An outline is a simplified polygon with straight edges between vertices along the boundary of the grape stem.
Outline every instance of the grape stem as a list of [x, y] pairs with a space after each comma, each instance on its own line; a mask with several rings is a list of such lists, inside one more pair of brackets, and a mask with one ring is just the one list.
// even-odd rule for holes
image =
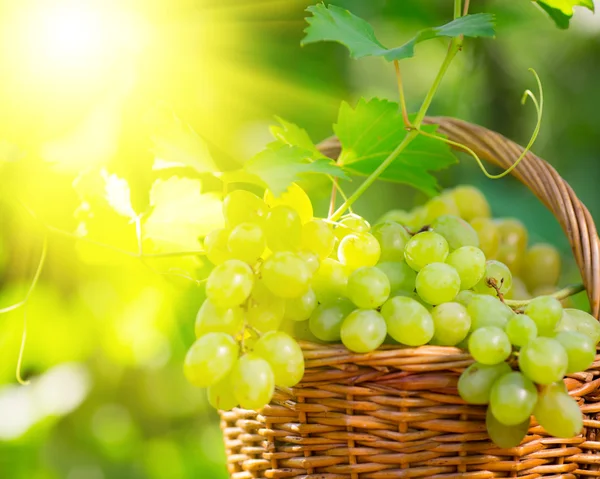
[[[552, 294], [548, 295], [557, 299], [562, 300], [579, 293], [585, 291], [585, 286], [582, 284], [577, 284], [568, 286]], [[517, 308], [526, 306], [533, 300], [510, 300], [506, 299], [504, 302], [509, 306], [513, 308]]]

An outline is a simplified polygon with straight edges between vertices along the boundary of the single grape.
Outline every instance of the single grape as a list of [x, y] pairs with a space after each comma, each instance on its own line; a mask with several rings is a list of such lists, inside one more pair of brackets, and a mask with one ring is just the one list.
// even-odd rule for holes
[[344, 237], [350, 234], [359, 233], [365, 233], [369, 232], [370, 228], [370, 224], [363, 218], [359, 216], [355, 215], [351, 215], [341, 219], [336, 226], [334, 230], [334, 234], [337, 239], [341, 241]]
[[563, 310], [561, 303], [557, 299], [550, 296], [541, 296], [531, 300], [525, 309], [525, 313], [535, 322], [540, 336], [553, 336], [556, 327], [562, 316]]
[[454, 188], [451, 192], [451, 194], [459, 211], [459, 215], [466, 221], [470, 221], [476, 218], [489, 218], [491, 214], [490, 207], [484, 195], [475, 187], [468, 185], [461, 185]]
[[223, 308], [232, 308], [241, 304], [247, 299], [252, 289], [254, 281], [254, 275], [250, 267], [245, 263], [239, 260], [231, 259], [214, 268], [207, 279], [206, 288], [206, 297], [216, 306]]
[[250, 264], [255, 264], [264, 252], [266, 245], [265, 236], [260, 226], [253, 223], [241, 223], [233, 228], [228, 238], [227, 245], [232, 257]]
[[342, 342], [346, 348], [353, 352], [362, 353], [366, 353], [377, 349], [383, 342], [386, 336], [386, 323], [381, 314], [374, 310], [368, 309], [358, 309], [349, 314], [344, 320], [342, 324], [340, 333]]
[[431, 224], [432, 230], [441, 235], [447, 240], [450, 250], [454, 250], [466, 246], [479, 247], [479, 238], [477, 233], [469, 223], [457, 216], [449, 215], [442, 215]]
[[388, 278], [390, 285], [390, 290], [393, 294], [398, 291], [404, 291], [411, 292], [415, 290], [416, 272], [409, 267], [407, 263], [403, 261], [397, 262], [383, 262], [376, 265], [376, 267], [385, 273]]
[[289, 207], [295, 210], [300, 216], [302, 223], [305, 223], [313, 219], [313, 208], [310, 199], [304, 190], [297, 183], [292, 183], [286, 190], [284, 193], [277, 197], [268, 189], [265, 191], [264, 198], [265, 203], [272, 208], [281, 205]]
[[465, 307], [457, 302], [449, 302], [440, 305], [433, 308], [431, 314], [434, 324], [434, 334], [432, 339], [438, 345], [454, 346], [462, 341], [466, 337], [469, 332], [471, 324], [471, 320]]
[[503, 295], [509, 292], [512, 286], [512, 274], [506, 265], [496, 260], [488, 260], [486, 263], [485, 273], [481, 280], [475, 285], [473, 289], [480, 294], [497, 295], [496, 289], [490, 285], [492, 281]]
[[400, 296], [396, 296], [388, 300], [381, 308], [381, 313], [387, 326], [388, 333], [392, 338], [400, 343], [410, 346], [418, 346], [426, 344], [432, 339], [434, 332], [434, 322], [431, 315], [427, 309], [417, 301], [408, 297]]
[[266, 286], [263, 280], [258, 280], [255, 284], [247, 304], [246, 316], [248, 323], [258, 331], [263, 332], [277, 330], [280, 326], [284, 316], [285, 308], [285, 300], [273, 294]]
[[487, 295], [475, 295], [471, 299], [467, 307], [472, 323], [471, 330], [473, 331], [481, 327], [490, 326], [495, 326], [500, 328], [504, 328], [509, 319], [514, 315], [513, 311], [507, 306], [501, 302], [498, 298]]
[[344, 320], [355, 308], [354, 304], [345, 298], [336, 300], [335, 302], [322, 304], [317, 307], [309, 319], [309, 329], [319, 340], [331, 342], [341, 340], [341, 326]]
[[502, 376], [496, 380], [491, 390], [490, 397], [490, 408], [495, 418], [501, 423], [508, 426], [515, 426], [522, 423], [530, 418], [536, 403], [538, 395], [536, 388], [532, 381], [519, 372], [515, 371]]
[[513, 275], [520, 274], [523, 260], [524, 256], [524, 251], [519, 250], [516, 246], [513, 245], [501, 244], [498, 250], [496, 259], [507, 266], [510, 270]]
[[584, 334], [574, 331], [564, 331], [556, 334], [555, 338], [563, 347], [567, 354], [568, 360], [568, 364], [566, 373], [569, 374], [584, 371], [594, 362], [596, 354], [596, 349], [595, 345], [589, 337]]
[[595, 346], [600, 340], [600, 323], [591, 315], [583, 311], [575, 309], [568, 308], [564, 309], [562, 317], [556, 327], [556, 331], [576, 331], [586, 335], [591, 339]]
[[504, 329], [510, 340], [511, 344], [518, 347], [522, 347], [524, 346], [537, 337], [538, 332], [536, 324], [530, 317], [525, 314], [516, 314], [509, 319]]
[[265, 221], [264, 228], [267, 244], [270, 250], [275, 252], [284, 251], [297, 251], [300, 247], [302, 227], [300, 216], [295, 210], [287, 206], [279, 205], [271, 209]]
[[405, 258], [410, 267], [416, 271], [420, 270], [428, 264], [445, 261], [449, 251], [449, 247], [445, 238], [437, 233], [430, 231], [426, 231], [414, 235], [407, 243], [405, 249]]
[[246, 409], [255, 410], [261, 409], [269, 403], [274, 393], [275, 379], [273, 371], [270, 365], [267, 361], [256, 354], [252, 353], [248, 353], [237, 360], [231, 374], [231, 380], [235, 397], [242, 408]]
[[304, 359], [302, 351], [299, 345], [292, 337], [285, 333], [280, 331], [272, 331], [263, 335], [257, 342], [254, 347], [254, 353], [266, 360], [270, 365], [274, 375], [275, 385], [282, 387], [291, 387], [296, 385], [302, 379], [304, 372]]
[[471, 301], [476, 295], [473, 291], [469, 290], [462, 290], [456, 297], [454, 301], [461, 304], [467, 308]]
[[335, 237], [331, 225], [320, 219], [316, 219], [308, 222], [302, 226], [301, 239], [301, 245], [302, 249], [315, 253], [322, 260], [330, 256], [335, 246]]
[[295, 321], [303, 321], [309, 319], [312, 313], [317, 306], [317, 299], [313, 290], [309, 288], [306, 293], [299, 297], [285, 300], [285, 310], [284, 319]]
[[302, 340], [311, 342], [316, 343], [320, 341], [311, 331], [309, 327], [309, 321], [300, 321], [284, 320], [281, 325], [279, 330], [286, 333], [297, 340]]
[[195, 333], [197, 338], [209, 332], [221, 332], [233, 335], [237, 334], [242, 329], [244, 318], [244, 310], [239, 306], [227, 309], [215, 306], [211, 301], [207, 299], [202, 304], [196, 316], [195, 329]]
[[390, 285], [389, 280], [385, 273], [375, 267], [361, 267], [352, 272], [348, 278], [347, 291], [347, 296], [357, 307], [362, 309], [377, 308], [383, 304], [388, 299], [390, 292]]
[[355, 233], [344, 236], [339, 245], [337, 253], [339, 261], [346, 266], [349, 270], [353, 270], [363, 266], [373, 266], [378, 262], [380, 255], [380, 246], [376, 238], [369, 233]]
[[529, 417], [521, 423], [517, 425], [509, 426], [504, 425], [495, 418], [492, 413], [490, 408], [488, 408], [486, 414], [486, 426], [489, 437], [498, 447], [506, 449], [519, 446], [527, 434], [530, 424], [530, 419]]
[[253, 193], [243, 190], [235, 190], [230, 193], [224, 198], [223, 205], [223, 213], [226, 223], [229, 228], [233, 228], [239, 224], [249, 222], [261, 225], [266, 218], [269, 209], [264, 201]]
[[473, 246], [463, 246], [451, 252], [446, 259], [446, 263], [455, 268], [459, 275], [461, 282], [460, 290], [467, 290], [473, 288], [484, 276], [486, 269], [486, 259], [484, 254], [480, 249]]
[[456, 270], [450, 265], [443, 263], [431, 263], [422, 268], [417, 275], [416, 282], [416, 290], [420, 297], [426, 302], [433, 305], [441, 304], [453, 300], [460, 291], [460, 277]]
[[387, 211], [379, 220], [378, 223], [383, 223], [389, 221], [396, 222], [407, 226], [414, 218], [414, 214], [405, 210], [395, 209]]
[[528, 237], [527, 229], [522, 222], [514, 218], [505, 218], [498, 220], [496, 222], [500, 236], [500, 243], [506, 245], [513, 246], [518, 250], [523, 253], [527, 247]]
[[217, 383], [207, 388], [207, 396], [209, 404], [216, 409], [225, 411], [230, 410], [237, 406], [238, 402], [233, 392], [233, 385], [231, 382], [231, 376], [228, 375]]
[[496, 257], [500, 243], [500, 236], [497, 225], [489, 218], [482, 217], [478, 217], [471, 220], [470, 223], [477, 233], [479, 238], [480, 248], [488, 259], [492, 259]]
[[567, 392], [563, 382], [561, 381], [548, 385], [540, 391], [538, 401], [534, 410], [534, 414], [539, 424], [551, 435], [555, 437], [568, 438], [575, 436], [580, 433], [583, 427], [583, 420], [581, 411], [577, 403]]
[[184, 373], [189, 382], [198, 387], [207, 387], [216, 384], [220, 381], [230, 372], [236, 361], [239, 353], [239, 349], [238, 345], [230, 335], [218, 332], [209, 333], [197, 339], [187, 352], [184, 364]]
[[304, 261], [311, 275], [314, 275], [320, 266], [320, 261], [318, 255], [309, 251], [299, 251], [296, 255]]
[[299, 297], [308, 291], [311, 275], [307, 265], [303, 260], [293, 253], [289, 252], [277, 252], [264, 261], [261, 271], [262, 277], [267, 288], [275, 295], [286, 299]]
[[517, 276], [513, 276], [512, 280], [513, 280], [512, 288], [506, 296], [507, 298], [517, 300], [529, 300], [533, 296], [529, 292], [524, 282], [521, 278]]
[[494, 326], [486, 326], [476, 330], [470, 335], [468, 344], [469, 352], [477, 362], [490, 365], [499, 363], [506, 360], [509, 356], [512, 350], [509, 338], [503, 330]]
[[229, 230], [223, 229], [215, 229], [204, 238], [204, 250], [209, 261], [215, 265], [219, 265], [232, 258], [228, 248], [227, 243], [229, 235]]
[[561, 267], [561, 262], [560, 255], [557, 249], [551, 245], [542, 243], [531, 246], [526, 252], [523, 260], [522, 271], [522, 277], [531, 292], [539, 286], [548, 285], [553, 286], [557, 284], [560, 275]]
[[431, 199], [423, 206], [422, 221], [423, 225], [431, 225], [433, 221], [434, 221], [441, 216], [446, 215], [453, 215], [457, 216], [459, 212], [458, 208], [452, 196], [446, 193]]
[[338, 298], [346, 295], [348, 279], [348, 275], [343, 265], [335, 260], [328, 258], [321, 262], [320, 267], [314, 275], [311, 284], [317, 298], [320, 303], [326, 303], [334, 301]]
[[566, 372], [568, 365], [568, 357], [564, 348], [557, 340], [545, 337], [539, 337], [531, 341], [520, 350], [519, 359], [519, 368], [528, 378], [538, 384], [547, 385], [562, 379]]
[[381, 249], [380, 261], [386, 262], [392, 261], [396, 262], [404, 260], [404, 250], [406, 243], [410, 240], [411, 236], [403, 226], [395, 222], [388, 221], [383, 223], [379, 223], [374, 226], [371, 233], [379, 242]]
[[502, 376], [512, 371], [508, 363], [502, 362], [492, 365], [488, 365], [476, 362], [466, 369], [460, 376], [457, 387], [461, 398], [470, 404], [481, 405], [489, 404], [491, 390], [496, 380]]

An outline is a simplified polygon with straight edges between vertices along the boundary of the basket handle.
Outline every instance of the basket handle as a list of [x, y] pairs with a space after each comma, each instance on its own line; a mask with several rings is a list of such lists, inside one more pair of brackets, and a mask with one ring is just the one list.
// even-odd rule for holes
[[[545, 161], [529, 151], [511, 174], [530, 189], [555, 216], [559, 222], [569, 241], [590, 300], [592, 314], [598, 319], [600, 311], [600, 240], [593, 220], [588, 210], [578, 198], [567, 182]], [[505, 169], [511, 166], [523, 151], [522, 147], [500, 134], [480, 126], [450, 117], [426, 117], [423, 123], [439, 125], [438, 132], [444, 134], [451, 140], [469, 146], [479, 157]], [[340, 151], [339, 141], [333, 137], [317, 145], [323, 154], [336, 159]]]

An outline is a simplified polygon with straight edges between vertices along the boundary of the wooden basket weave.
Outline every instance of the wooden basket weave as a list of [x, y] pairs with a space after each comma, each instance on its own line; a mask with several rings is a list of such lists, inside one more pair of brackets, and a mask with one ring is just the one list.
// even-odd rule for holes
[[[304, 342], [302, 346], [306, 360], [306, 371], [301, 384], [289, 390], [277, 390], [272, 403], [259, 412], [240, 409], [221, 413], [230, 476], [234, 479], [267, 478], [326, 479], [459, 478], [480, 479], [500, 477], [575, 479], [600, 476], [600, 411], [600, 354], [588, 371], [572, 375], [565, 380], [570, 394], [578, 400], [584, 415], [583, 435], [568, 439], [551, 438], [533, 419], [529, 433], [520, 446], [512, 449], [498, 449], [487, 437], [485, 423], [486, 406], [467, 405], [458, 395], [456, 386], [459, 375], [473, 360], [466, 352], [453, 347], [426, 346], [415, 348], [385, 346], [369, 354], [352, 354], [341, 345], [323, 345]], [[591, 216], [570, 187], [545, 160], [529, 153], [512, 173], [523, 183], [554, 213], [568, 237], [588, 293], [594, 316], [598, 317], [600, 306], [600, 242]], [[506, 168], [519, 156], [523, 148], [493, 131], [451, 118], [428, 118], [426, 122], [440, 125], [439, 131], [453, 140], [469, 146], [482, 158]], [[334, 159], [339, 152], [339, 143], [333, 137], [319, 145], [322, 151]]]

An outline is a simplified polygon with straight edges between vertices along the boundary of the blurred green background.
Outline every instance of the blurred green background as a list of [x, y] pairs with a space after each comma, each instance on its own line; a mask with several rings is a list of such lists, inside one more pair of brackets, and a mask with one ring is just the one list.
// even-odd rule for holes
[[[315, 141], [329, 136], [341, 100], [353, 102], [362, 95], [397, 99], [393, 69], [379, 58], [350, 61], [344, 48], [333, 43], [300, 47], [307, 0], [109, 0], [88, 2], [29, 0], [0, 3], [0, 72], [0, 309], [21, 300], [26, 292], [41, 254], [43, 234], [39, 221], [70, 233], [81, 227], [81, 196], [89, 194], [85, 181], [76, 191], [72, 183], [81, 173], [104, 168], [128, 180], [134, 209], [147, 210], [151, 183], [172, 173], [153, 171], [152, 136], [164, 126], [165, 112], [173, 112], [205, 139], [218, 163], [229, 168], [251, 156], [269, 141], [268, 127], [276, 114], [307, 129]], [[27, 307], [28, 335], [22, 374], [32, 380], [27, 388], [16, 384], [15, 371], [24, 317], [22, 308], [0, 316], [0, 477], [10, 479], [215, 479], [227, 477], [217, 414], [208, 407], [203, 393], [184, 382], [181, 365], [185, 351], [193, 340], [193, 318], [202, 299], [201, 287], [172, 272], [191, 271], [200, 278], [204, 266], [189, 259], [169, 258], [145, 262], [59, 234], [50, 234], [47, 263]], [[456, 116], [494, 129], [521, 143], [527, 142], [536, 121], [532, 105], [520, 106], [522, 90], [535, 87], [528, 68], [536, 68], [544, 85], [546, 108], [541, 133], [533, 151], [551, 162], [576, 190], [598, 220], [600, 214], [598, 113], [600, 109], [600, 18], [579, 10], [569, 31], [561, 31], [528, 1], [472, 1], [472, 12], [485, 11], [497, 14], [497, 40], [470, 40], [448, 74], [432, 106], [431, 114]], [[511, 179], [487, 181], [466, 156], [460, 164], [439, 176], [443, 186], [474, 182], [488, 194], [495, 216], [515, 216], [527, 222], [532, 240], [554, 242], [568, 259], [568, 244], [555, 220], [523, 187]], [[334, 2], [373, 22], [383, 43], [398, 44], [419, 28], [445, 23], [451, 16], [451, 2], [439, 0], [339, 0]], [[402, 62], [410, 110], [417, 109], [445, 53], [446, 43], [440, 40], [419, 45], [416, 58]], [[89, 237], [132, 252], [137, 248], [135, 227], [122, 217], [96, 211], [85, 225]], [[407, 188], [384, 185], [368, 191], [355, 210], [373, 221], [388, 208], [409, 208], [423, 199]], [[326, 202], [325, 188], [316, 184], [309, 191], [323, 214]], [[577, 277], [570, 266], [565, 279]]]

